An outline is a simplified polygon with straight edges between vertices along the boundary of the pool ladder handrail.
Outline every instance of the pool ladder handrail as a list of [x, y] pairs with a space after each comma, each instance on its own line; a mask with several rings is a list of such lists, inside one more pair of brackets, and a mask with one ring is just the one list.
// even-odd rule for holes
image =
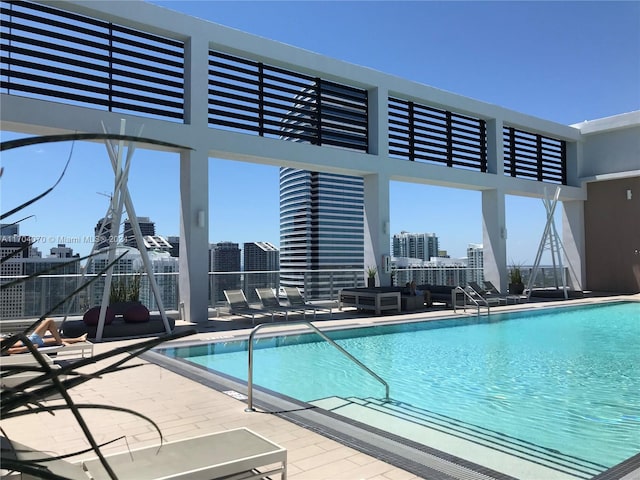
[[[452, 301], [454, 312], [456, 314], [457, 297], [457, 293], [459, 292], [463, 293], [464, 297], [463, 309], [466, 313], [467, 299], [469, 299], [477, 309], [477, 316], [480, 317], [480, 310], [481, 306], [484, 306], [487, 308], [487, 315], [490, 315], [490, 306], [488, 302], [484, 299], [484, 305], [481, 304], [467, 289], [460, 286], [456, 286], [452, 293]], [[473, 292], [477, 294], [474, 289]]]
[[353, 362], [385, 386], [385, 399], [389, 400], [389, 395], [390, 391], [388, 383], [351, 354], [311, 323], [306, 321], [296, 321], [294, 322], [278, 322], [266, 324], [260, 324], [253, 328], [249, 336], [248, 343], [248, 379], [247, 383], [248, 391], [247, 407], [244, 411], [249, 412], [255, 411], [253, 404], [253, 341], [256, 334], [260, 329], [268, 327], [273, 327], [297, 325], [306, 325], [314, 331], [323, 339], [340, 351]]

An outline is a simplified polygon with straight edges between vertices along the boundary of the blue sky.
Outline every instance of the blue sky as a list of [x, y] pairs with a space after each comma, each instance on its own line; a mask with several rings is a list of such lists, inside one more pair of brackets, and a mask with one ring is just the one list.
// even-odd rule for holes
[[[566, 125], [640, 109], [640, 2], [398, 2], [298, 1], [276, 2], [155, 1], [151, 3], [285, 43]], [[69, 171], [53, 193], [25, 213], [36, 216], [21, 223], [21, 233], [42, 238], [39, 247], [46, 254], [51, 246], [64, 241], [78, 253], [88, 253], [92, 245], [85, 238], [92, 235], [95, 223], [106, 211], [114, 180], [104, 146], [75, 144]], [[278, 169], [273, 167], [210, 159], [210, 241], [269, 241], [279, 244]], [[441, 246], [453, 257], [465, 256], [467, 243], [482, 243], [480, 193], [397, 183], [391, 184], [391, 234], [401, 231], [437, 233]], [[157, 233], [165, 236], [179, 234], [178, 156], [140, 150], [134, 155], [129, 185], [137, 215], [150, 217], [156, 223]], [[52, 185], [70, 153], [71, 144], [53, 144], [5, 152], [2, 156], [1, 207], [2, 212]], [[544, 208], [540, 200], [507, 197], [508, 261], [533, 263], [545, 223]], [[455, 221], [455, 211], [465, 211], [465, 222]], [[16, 137], [11, 132], [2, 132], [2, 141]]]

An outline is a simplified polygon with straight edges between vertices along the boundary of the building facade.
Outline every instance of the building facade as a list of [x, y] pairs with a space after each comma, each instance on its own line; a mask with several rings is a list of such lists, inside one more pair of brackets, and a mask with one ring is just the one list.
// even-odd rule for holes
[[484, 280], [484, 256], [483, 245], [479, 244], [469, 244], [467, 248], [467, 281], [474, 281], [482, 287]]
[[339, 289], [360, 284], [364, 282], [364, 188], [362, 178], [286, 168], [280, 168], [280, 281], [283, 286], [297, 287], [304, 291], [307, 298], [335, 298]]
[[38, 273], [42, 274], [23, 281], [0, 291], [0, 320], [25, 317], [38, 317], [48, 312], [52, 314], [65, 314], [69, 305], [65, 301], [79, 285], [77, 275], [80, 271], [80, 263], [74, 259], [80, 257], [62, 243], [51, 249], [49, 256], [45, 257], [33, 246], [31, 236], [19, 236], [18, 225], [13, 225], [14, 228], [5, 229], [0, 244], [0, 257], [14, 255], [0, 264], [1, 283], [6, 283], [22, 276], [28, 277]]
[[279, 275], [280, 253], [277, 247], [269, 242], [248, 242], [243, 244], [243, 252], [244, 290], [246, 294], [251, 300], [256, 299], [255, 294], [255, 288], [267, 288], [278, 289], [279, 285]]
[[411, 233], [403, 231], [398, 234], [394, 234], [392, 240], [392, 254], [396, 257], [401, 257], [418, 258], [427, 261], [432, 257], [437, 257], [439, 252], [439, 240], [435, 233]]
[[[143, 238], [148, 236], [153, 237], [156, 235], [155, 222], [151, 221], [149, 217], [138, 217], [137, 219]], [[123, 241], [124, 245], [133, 247], [138, 248], [133, 230], [132, 224], [130, 220], [126, 219], [124, 223], [123, 237]]]
[[212, 306], [225, 301], [224, 290], [236, 290], [242, 288], [241, 277], [241, 252], [238, 243], [226, 241], [211, 244], [209, 252], [209, 272], [215, 272], [215, 275], [209, 275], [210, 281], [210, 300]]
[[[0, 283], [9, 283], [17, 277], [24, 275], [24, 260], [29, 257], [31, 240], [30, 237], [19, 236], [17, 232], [12, 235], [3, 235], [0, 242], [0, 258], [12, 257], [0, 263]], [[21, 318], [25, 313], [25, 283], [20, 282], [0, 291], [0, 319]], [[13, 230], [7, 229], [8, 232]]]

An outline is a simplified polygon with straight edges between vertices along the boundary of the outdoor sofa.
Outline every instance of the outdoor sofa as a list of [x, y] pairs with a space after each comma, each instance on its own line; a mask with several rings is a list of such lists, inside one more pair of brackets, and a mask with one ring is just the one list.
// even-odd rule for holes
[[[406, 311], [419, 310], [425, 308], [422, 296], [411, 295], [407, 287], [391, 286], [386, 287], [362, 288], [346, 288], [341, 290], [339, 298], [340, 308], [347, 307], [353, 307], [358, 309], [375, 311], [378, 315], [383, 311]], [[425, 284], [416, 286], [417, 290], [427, 291], [431, 292], [431, 302], [445, 303], [448, 307], [452, 307], [452, 291], [455, 287], [450, 286], [432, 285]]]
[[[102, 338], [130, 338], [167, 334], [161, 314], [151, 314], [147, 308], [138, 302], [122, 303], [111, 304], [107, 309], [103, 331]], [[61, 326], [61, 333], [66, 337], [77, 337], [86, 333], [91, 340], [97, 337], [97, 328], [100, 306], [94, 306], [85, 313], [82, 319], [65, 321]], [[175, 328], [175, 319], [167, 316], [168, 323], [171, 331]]]

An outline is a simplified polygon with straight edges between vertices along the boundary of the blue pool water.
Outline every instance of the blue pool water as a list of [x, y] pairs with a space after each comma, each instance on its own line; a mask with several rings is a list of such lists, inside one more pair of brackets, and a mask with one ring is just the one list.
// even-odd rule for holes
[[[576, 308], [571, 307], [514, 314], [493, 314], [485, 320], [435, 321], [354, 329], [329, 333], [339, 344], [388, 382], [392, 399], [434, 412], [610, 467], [640, 451], [640, 303], [628, 302]], [[384, 398], [384, 388], [314, 334], [260, 339], [256, 343], [254, 379], [256, 384], [304, 401], [311, 401], [331, 396]], [[244, 380], [248, 377], [246, 341], [187, 348], [167, 349], [165, 353]]]

